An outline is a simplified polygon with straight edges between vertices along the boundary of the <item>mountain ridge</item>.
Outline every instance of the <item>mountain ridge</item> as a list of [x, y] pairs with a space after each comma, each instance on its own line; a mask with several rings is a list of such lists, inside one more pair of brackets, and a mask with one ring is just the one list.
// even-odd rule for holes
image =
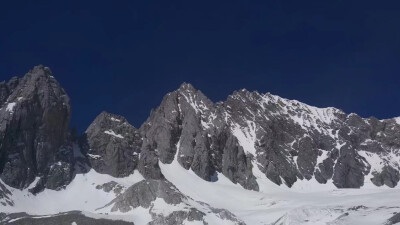
[[[299, 186], [309, 184], [316, 188], [368, 188], [385, 186], [389, 188], [396, 188], [400, 179], [400, 125], [397, 118], [379, 120], [375, 117], [363, 118], [354, 113], [347, 114], [341, 110], [332, 107], [320, 108], [267, 93], [262, 94], [244, 89], [234, 92], [224, 101], [214, 103], [199, 90], [185, 82], [176, 90], [166, 94], [158, 107], [151, 111], [149, 117], [139, 128], [135, 128], [122, 116], [103, 111], [93, 121], [82, 136], [75, 135], [68, 127], [71, 115], [69, 97], [46, 66], [37, 66], [22, 78], [12, 78], [8, 83], [0, 82], [0, 179], [0, 201], [6, 210], [14, 210], [23, 197], [14, 198], [15, 193], [38, 196], [48, 192], [53, 194], [71, 191], [77, 185], [90, 185], [81, 182], [92, 179], [93, 187], [84, 187], [104, 197], [103, 201], [90, 199], [93, 203], [100, 201], [95, 208], [81, 208], [93, 212], [100, 209], [104, 213], [125, 213], [138, 208], [147, 210], [153, 224], [184, 224], [188, 221], [211, 221], [228, 220], [232, 224], [244, 224], [239, 218], [230, 212], [197, 200], [182, 192], [179, 187], [171, 188], [177, 192], [170, 194], [169, 186], [173, 186], [174, 177], [166, 169], [171, 168], [178, 173], [194, 175], [204, 182], [217, 185], [222, 183], [266, 194], [265, 183], [270, 189], [273, 185], [295, 189]], [[181, 205], [173, 212], [160, 214], [162, 205]], [[60, 213], [75, 209], [72, 204], [68, 210], [64, 207]], [[147, 198], [134, 200], [139, 193]]]

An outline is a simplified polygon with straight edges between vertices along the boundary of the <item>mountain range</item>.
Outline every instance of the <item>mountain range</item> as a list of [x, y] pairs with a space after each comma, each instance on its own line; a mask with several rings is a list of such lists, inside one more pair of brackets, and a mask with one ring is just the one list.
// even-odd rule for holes
[[149, 117], [139, 128], [135, 128], [122, 116], [102, 111], [81, 136], [70, 130], [71, 107], [68, 95], [55, 78], [49, 68], [39, 65], [20, 78], [14, 77], [0, 85], [0, 224], [159, 224], [249, 224], [394, 224], [400, 221], [399, 184], [400, 176], [400, 117], [380, 120], [374, 117], [363, 118], [354, 113], [348, 114], [337, 108], [317, 108], [295, 100], [289, 100], [269, 93], [263, 94], [242, 89], [228, 96], [226, 101], [214, 103], [190, 84], [184, 83], [176, 90], [165, 95], [158, 108], [151, 111]]

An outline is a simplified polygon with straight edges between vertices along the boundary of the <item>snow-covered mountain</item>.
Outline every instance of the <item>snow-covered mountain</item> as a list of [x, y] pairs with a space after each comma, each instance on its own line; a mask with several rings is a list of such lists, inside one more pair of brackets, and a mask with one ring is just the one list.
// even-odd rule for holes
[[270, 94], [262, 94], [245, 90], [236, 91], [223, 102], [214, 103], [192, 85], [184, 83], [176, 90], [166, 95], [158, 108], [154, 110], [140, 128], [133, 127], [124, 117], [105, 112], [101, 113], [80, 137], [69, 130], [70, 109], [69, 98], [47, 67], [37, 66], [23, 77], [0, 83], [0, 224], [9, 224], [232, 224], [394, 224], [400, 221], [400, 208], [398, 183], [400, 179], [400, 118], [381, 120], [374, 118], [363, 118], [353, 113], [347, 114], [337, 108], [319, 108]]

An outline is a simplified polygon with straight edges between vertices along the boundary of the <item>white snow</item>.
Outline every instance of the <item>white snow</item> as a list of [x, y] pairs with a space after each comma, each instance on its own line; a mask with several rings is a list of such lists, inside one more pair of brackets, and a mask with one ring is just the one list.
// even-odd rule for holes
[[[206, 181], [197, 176], [192, 170], [185, 170], [176, 160], [177, 154], [174, 161], [170, 164], [158, 163], [166, 179], [173, 183], [182, 193], [190, 197], [186, 202], [176, 205], [167, 204], [163, 199], [157, 198], [148, 209], [139, 207], [125, 213], [119, 212], [110, 212], [111, 206], [97, 210], [111, 201], [116, 196], [112, 191], [108, 193], [95, 188], [97, 185], [112, 181], [116, 181], [125, 188], [144, 179], [137, 171], [131, 176], [123, 178], [116, 178], [106, 175], [97, 173], [93, 170], [86, 174], [79, 174], [65, 190], [59, 191], [46, 190], [35, 196], [24, 190], [13, 189], [7, 186], [8, 189], [12, 191], [15, 207], [5, 207], [0, 204], [0, 212], [14, 212], [23, 211], [35, 215], [42, 215], [51, 214], [73, 210], [82, 210], [84, 215], [94, 218], [120, 219], [133, 222], [138, 225], [145, 225], [152, 220], [150, 212], [157, 214], [168, 215], [175, 210], [185, 210], [189, 207], [193, 207], [205, 213], [205, 220], [211, 225], [232, 224], [230, 221], [223, 219], [212, 213], [207, 205], [202, 205], [198, 201], [204, 202], [215, 208], [227, 209], [249, 225], [260, 225], [271, 224], [279, 220], [280, 224], [312, 225], [341, 224], [361, 224], [369, 225], [382, 224], [396, 212], [399, 207], [400, 189], [380, 188], [344, 189], [336, 189], [330, 179], [326, 185], [317, 183], [315, 179], [298, 181], [290, 189], [284, 185], [278, 186], [270, 181], [259, 169], [253, 161], [253, 172], [260, 188], [259, 192], [246, 190], [239, 185], [233, 183], [222, 174], [217, 173], [217, 181], [213, 182]], [[381, 166], [380, 161], [368, 152], [360, 152], [375, 170]], [[184, 224], [195, 225], [203, 223], [185, 220]], [[396, 161], [393, 155], [388, 154], [387, 158]], [[350, 210], [352, 207], [366, 206], [356, 210]]]
[[112, 130], [106, 130], [108, 131], [104, 131], [104, 133], [111, 135], [118, 138], [122, 138], [121, 139], [125, 137], [121, 136], [123, 135], [117, 134]]
[[136, 207], [130, 215], [128, 214], [129, 217], [131, 217], [134, 223], [134, 224], [141, 225], [146, 225], [153, 220], [149, 212], [149, 209], [148, 209], [141, 207]]
[[[208, 110], [208, 108], [201, 99], [199, 102], [196, 98], [198, 97], [197, 94], [198, 93], [193, 93], [190, 91], [184, 91], [182, 94], [182, 95], [185, 99], [188, 104], [194, 109], [196, 113], [200, 113], [201, 115], [204, 111]], [[180, 111], [180, 106], [178, 103], [178, 105]]]
[[251, 121], [247, 121], [247, 125], [246, 127], [242, 127], [237, 124], [233, 124], [231, 129], [233, 134], [238, 140], [239, 143], [243, 148], [246, 153], [249, 153], [256, 157], [255, 140], [256, 142], [256, 127], [255, 123]]
[[90, 154], [88, 153], [87, 155], [92, 158], [97, 159], [102, 157], [100, 155]]
[[[268, 94], [260, 95], [262, 100], [258, 103], [263, 111], [262, 116], [263, 114], [264, 119], [268, 120], [268, 117], [266, 115], [272, 116], [279, 115], [283, 115], [292, 120], [299, 125], [305, 130], [309, 130], [311, 127], [322, 133], [327, 135], [332, 136], [328, 129], [330, 124], [338, 118], [334, 114], [341, 111], [332, 107], [324, 108], [320, 108], [308, 105], [304, 103], [300, 102], [296, 100], [291, 100], [267, 93]], [[265, 108], [269, 105], [275, 105], [278, 111], [274, 112]]]
[[112, 181], [119, 183], [124, 189], [144, 179], [137, 170], [128, 177], [121, 178], [117, 178], [104, 174], [100, 174], [91, 169], [87, 174], [77, 174], [74, 179], [65, 189], [58, 191], [46, 189], [42, 192], [36, 195], [32, 195], [27, 189], [21, 190], [4, 185], [12, 192], [12, 198], [15, 204], [15, 207], [6, 207], [0, 204], [0, 211], [5, 212], [25, 212], [29, 214], [38, 215], [52, 214], [69, 211], [76, 210], [91, 212], [95, 212], [96, 209], [104, 206], [117, 196], [111, 191], [107, 193], [100, 189], [96, 189], [96, 186]]
[[400, 125], [400, 117], [397, 117], [393, 119], [397, 122], [396, 123]]
[[382, 158], [377, 154], [365, 151], [358, 151], [358, 154], [365, 158], [368, 163], [371, 167], [371, 172], [375, 171], [377, 172], [381, 172], [384, 165], [384, 162]]
[[7, 108], [6, 106], [6, 111], [11, 112], [12, 113], [14, 108], [16, 104], [15, 102], [11, 102], [13, 103], [8, 103]]
[[[227, 209], [236, 215], [247, 224], [253, 225], [270, 224], [281, 218], [282, 224], [324, 224], [338, 219], [343, 222], [338, 224], [365, 224], [370, 225], [381, 224], [390, 217], [390, 213], [396, 212], [396, 209], [391, 207], [400, 207], [398, 200], [400, 193], [400, 189], [336, 189], [331, 182], [324, 186], [313, 181], [304, 181], [303, 191], [300, 189], [301, 183], [296, 183], [292, 189], [284, 186], [278, 186], [267, 179], [255, 166], [253, 170], [260, 188], [260, 192], [246, 190], [239, 186], [234, 184], [221, 174], [218, 174], [218, 181], [214, 182], [208, 182], [201, 179], [190, 170], [186, 170], [179, 165], [175, 160], [170, 164], [164, 164], [160, 163], [160, 167], [163, 173], [168, 180], [175, 184], [180, 191], [196, 200], [208, 203], [214, 207]], [[339, 218], [339, 216], [347, 212], [348, 208], [353, 207], [362, 205], [369, 207], [369, 211], [350, 211], [350, 215], [346, 218]]]
[[117, 122], [121, 122], [122, 121], [113, 117], [111, 117], [110, 120], [113, 121]]
[[322, 150], [322, 155], [320, 156], [318, 156], [316, 165], [318, 165], [324, 161], [324, 160], [328, 158], [329, 152], [324, 150]]
[[167, 216], [175, 211], [188, 211], [188, 208], [186, 204], [181, 203], [176, 205], [172, 205], [165, 202], [165, 200], [161, 198], [157, 198], [152, 204], [153, 204], [151, 211], [151, 212], [156, 214], [158, 215], [162, 215]]

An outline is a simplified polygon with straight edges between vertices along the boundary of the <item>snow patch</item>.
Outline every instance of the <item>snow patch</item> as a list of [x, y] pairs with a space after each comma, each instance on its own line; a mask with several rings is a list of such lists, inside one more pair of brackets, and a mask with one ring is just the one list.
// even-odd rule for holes
[[90, 154], [88, 153], [87, 155], [92, 158], [94, 159], [98, 159], [102, 157], [100, 155]]
[[249, 153], [256, 157], [255, 140], [256, 142], [256, 127], [255, 123], [251, 121], [247, 121], [247, 126], [245, 127], [241, 127], [237, 124], [232, 125], [232, 132], [233, 134], [237, 139], [239, 143], [243, 148], [246, 153]]
[[117, 122], [121, 122], [122, 121], [113, 117], [111, 117], [110, 120], [113, 121]]
[[111, 135], [118, 138], [122, 138], [121, 139], [125, 137], [121, 136], [123, 135], [117, 134], [112, 130], [106, 130], [108, 131], [104, 131], [104, 133]]
[[365, 151], [358, 151], [358, 154], [366, 159], [366, 160], [371, 167], [371, 172], [378, 172], [378, 173], [382, 172], [382, 169], [384, 165], [384, 162], [381, 157], [377, 154]]
[[322, 150], [322, 152], [321, 156], [318, 156], [316, 166], [317, 166], [324, 161], [324, 160], [328, 158], [329, 152], [329, 151]]
[[188, 211], [188, 208], [186, 204], [182, 203], [176, 205], [170, 204], [169, 204], [162, 198], [156, 198], [156, 200], [152, 203], [153, 205], [151, 211], [151, 212], [156, 214], [159, 215], [167, 216], [174, 212], [175, 211]]
[[6, 111], [10, 112], [11, 113], [12, 113], [14, 108], [16, 104], [15, 102], [11, 102], [13, 103], [8, 103], [7, 108], [6, 106]]

